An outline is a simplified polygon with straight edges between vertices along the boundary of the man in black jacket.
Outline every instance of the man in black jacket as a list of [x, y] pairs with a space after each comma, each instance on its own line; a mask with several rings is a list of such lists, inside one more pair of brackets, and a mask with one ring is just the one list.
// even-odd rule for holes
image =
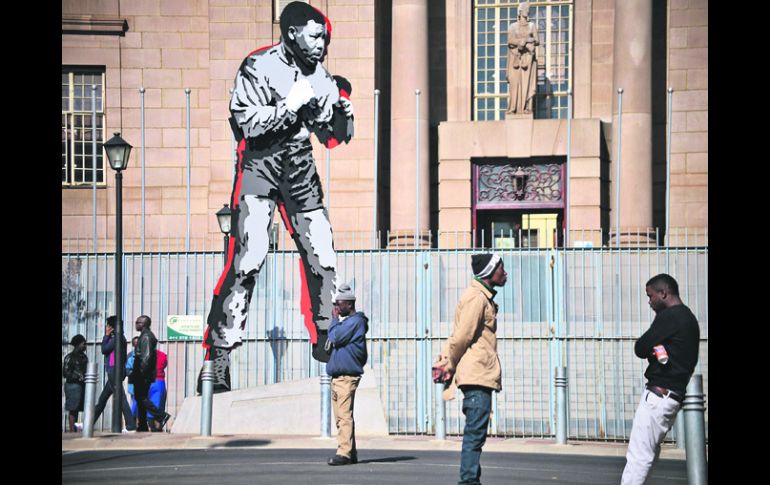
[[666, 274], [660, 274], [647, 281], [646, 290], [650, 307], [655, 311], [656, 316], [650, 327], [635, 343], [635, 353], [640, 358], [646, 358], [649, 364], [645, 374], [647, 384], [634, 418], [627, 454], [627, 462], [622, 477], [621, 485], [643, 484], [660, 450], [660, 444], [673, 425], [677, 414], [681, 408], [687, 386], [698, 359], [700, 331], [697, 320], [689, 308], [680, 300], [677, 280]]
[[131, 376], [134, 386], [134, 393], [137, 405], [136, 411], [138, 423], [137, 431], [149, 431], [147, 421], [147, 411], [160, 423], [160, 430], [167, 422], [171, 415], [157, 408], [148, 397], [151, 384], [155, 381], [157, 373], [156, 363], [157, 355], [157, 339], [150, 329], [151, 321], [150, 316], [142, 315], [135, 320], [135, 327], [140, 333], [137, 345], [134, 354], [134, 365]]

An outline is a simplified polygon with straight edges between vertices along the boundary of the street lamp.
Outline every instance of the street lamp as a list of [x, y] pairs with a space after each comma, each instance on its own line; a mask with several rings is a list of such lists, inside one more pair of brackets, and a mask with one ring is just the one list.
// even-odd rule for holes
[[525, 192], [527, 180], [529, 177], [527, 173], [523, 171], [522, 167], [517, 167], [516, 171], [513, 175], [513, 183], [514, 195], [517, 200], [523, 200], [525, 196]]
[[225, 206], [217, 212], [216, 215], [220, 230], [224, 235], [224, 260], [226, 265], [229, 242], [229, 236], [231, 229], [231, 220], [232, 212], [227, 203], [223, 205]]
[[115, 132], [113, 137], [103, 144], [111, 168], [116, 171], [116, 238], [115, 261], [115, 303], [116, 325], [115, 368], [114, 390], [112, 408], [112, 432], [121, 433], [121, 422], [122, 414], [121, 409], [123, 388], [122, 383], [125, 372], [125, 348], [122, 344], [123, 339], [122, 304], [122, 190], [122, 170], [126, 169], [132, 147]]

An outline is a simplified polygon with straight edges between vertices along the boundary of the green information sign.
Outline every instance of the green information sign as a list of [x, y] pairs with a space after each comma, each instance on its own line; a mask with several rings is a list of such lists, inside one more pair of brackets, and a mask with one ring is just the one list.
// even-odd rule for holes
[[167, 336], [169, 341], [192, 340], [202, 340], [203, 336], [203, 317], [200, 315], [169, 315], [167, 319]]

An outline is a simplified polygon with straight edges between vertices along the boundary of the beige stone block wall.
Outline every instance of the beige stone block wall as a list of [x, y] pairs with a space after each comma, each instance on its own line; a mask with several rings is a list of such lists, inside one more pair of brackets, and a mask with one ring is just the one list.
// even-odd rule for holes
[[671, 194], [670, 203], [671, 227], [708, 228], [708, 14], [708, 0], [682, 0], [669, 3], [668, 72], [668, 84], [674, 89], [672, 106], [671, 143]]
[[[187, 148], [186, 143], [185, 88], [191, 88], [191, 164], [196, 165], [196, 159], [208, 165], [208, 157], [205, 153], [210, 145], [208, 93], [208, 0], [142, 0], [133, 2], [120, 2], [120, 18], [127, 21], [129, 28], [125, 37], [99, 36], [62, 36], [62, 64], [106, 65], [107, 89], [105, 95], [106, 139], [116, 130], [134, 147], [123, 181], [123, 232], [126, 240], [140, 237], [141, 191], [141, 146], [140, 87], [145, 87], [145, 183], [146, 235], [184, 237], [187, 228], [186, 215]], [[191, 170], [191, 234], [194, 238], [200, 225], [193, 222], [210, 216], [206, 203], [210, 177], [198, 168]], [[97, 205], [100, 238], [113, 236], [115, 207], [114, 172], [107, 168], [107, 188], [99, 188], [100, 200]], [[69, 204], [82, 198], [83, 189], [62, 189], [62, 238], [74, 236], [83, 229], [90, 236], [91, 221], [87, 220], [84, 228], [79, 220], [70, 220]], [[63, 11], [72, 15], [87, 15], [97, 13], [118, 18], [117, 1], [72, 2], [63, 2]], [[173, 197], [168, 196], [168, 190], [177, 190]]]
[[[148, 217], [147, 234], [171, 231], [187, 223], [177, 204], [164, 199], [163, 187], [186, 185], [185, 88], [191, 88], [192, 193], [205, 200], [192, 202], [194, 217], [203, 221], [192, 229], [213, 237], [220, 235], [213, 214], [228, 202], [232, 188], [232, 135], [227, 121], [230, 88], [238, 65], [251, 50], [279, 42], [279, 27], [273, 23], [270, 0], [136, 0], [119, 4], [117, 0], [62, 0], [62, 15], [94, 15], [126, 19], [130, 27], [125, 36], [62, 35], [62, 64], [106, 65], [106, 135], [119, 130], [135, 148], [124, 181], [125, 221], [138, 221], [136, 200], [140, 200], [140, 132], [139, 87], [145, 86], [147, 209], [157, 227], [152, 227]], [[344, 75], [352, 82], [357, 134], [351, 144], [331, 150], [331, 187], [326, 184], [326, 150], [313, 138], [317, 166], [325, 191], [331, 198], [331, 219], [336, 234], [372, 231], [373, 179], [374, 0], [310, 0], [312, 4], [329, 14], [335, 28], [326, 65], [331, 72]], [[672, 126], [672, 173], [678, 176], [672, 186], [672, 226], [707, 227], [708, 119], [708, 4], [706, 0], [669, 1], [668, 84], [675, 89]], [[516, 129], [504, 122], [485, 122], [481, 132], [470, 122], [472, 3], [455, 0], [446, 1], [447, 40], [456, 44], [447, 50], [447, 118], [464, 122], [441, 127], [439, 154], [439, 180], [464, 180], [471, 156], [524, 156], [528, 154], [563, 153], [567, 144], [565, 123], [526, 125]], [[612, 51], [615, 0], [575, 0], [575, 116], [612, 121]], [[91, 190], [62, 189], [62, 237], [90, 236]], [[598, 177], [593, 159], [599, 143], [598, 123], [583, 124], [577, 119], [572, 127], [572, 152], [576, 168], [582, 164], [589, 178]], [[114, 173], [108, 169], [107, 188], [98, 189], [99, 238], [112, 231], [106, 215], [114, 213]], [[439, 214], [439, 229], [470, 229], [470, 207]], [[598, 212], [573, 204], [573, 222], [598, 220]], [[139, 236], [139, 224], [124, 222], [126, 237]], [[514, 132], [521, 143], [507, 143]], [[484, 139], [496, 140], [497, 147], [489, 145]]]
[[[232, 134], [228, 123], [230, 91], [239, 64], [253, 50], [279, 42], [280, 28], [272, 22], [271, 0], [140, 0], [118, 4], [117, 0], [96, 0], [88, 2], [62, 1], [63, 15], [95, 15], [125, 19], [130, 27], [124, 37], [71, 35], [62, 36], [62, 64], [105, 65], [107, 88], [105, 95], [107, 139], [116, 130], [134, 147], [128, 170], [124, 172], [124, 208], [124, 237], [140, 237], [139, 223], [141, 191], [140, 87], [145, 87], [145, 114], [146, 236], [184, 235], [186, 231], [187, 136], [185, 87], [190, 89], [191, 197], [191, 219], [199, 222], [191, 225], [192, 237], [219, 239], [220, 233], [213, 214], [229, 201], [233, 182]], [[344, 75], [352, 82], [357, 134], [351, 143], [332, 149], [331, 218], [336, 233], [371, 231], [373, 207], [373, 178], [374, 0], [318, 0], [309, 2], [329, 15], [334, 27], [326, 66], [332, 73]], [[62, 238], [91, 236], [91, 190], [82, 189], [62, 189]], [[106, 188], [98, 188], [99, 238], [108, 237], [111, 230], [108, 215], [114, 214], [114, 173], [108, 169]], [[313, 136], [314, 152], [326, 194], [326, 151]]]

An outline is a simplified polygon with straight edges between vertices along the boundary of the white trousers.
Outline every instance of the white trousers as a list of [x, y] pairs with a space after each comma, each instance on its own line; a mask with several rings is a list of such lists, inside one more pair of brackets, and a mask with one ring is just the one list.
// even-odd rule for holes
[[627, 462], [622, 475], [621, 485], [643, 485], [654, 462], [658, 458], [660, 451], [660, 446], [665, 436], [672, 427], [681, 404], [669, 396], [662, 398], [645, 389], [635, 414], [626, 457]]

